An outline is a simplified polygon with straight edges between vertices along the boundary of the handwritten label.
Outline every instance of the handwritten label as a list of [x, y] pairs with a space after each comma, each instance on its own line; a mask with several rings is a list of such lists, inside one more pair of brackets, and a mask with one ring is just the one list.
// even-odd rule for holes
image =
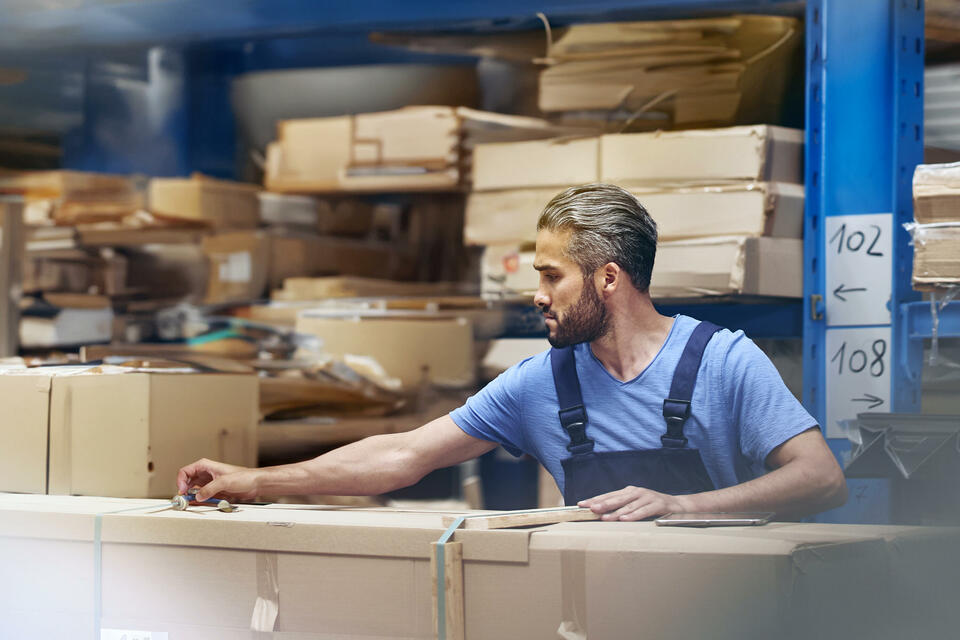
[[839, 421], [855, 418], [858, 413], [870, 411], [889, 412], [890, 406], [891, 327], [872, 327], [868, 328], [854, 328], [826, 329], [826, 410], [827, 416], [826, 437], [845, 437], [846, 433], [840, 426]]
[[890, 312], [887, 306], [891, 296], [892, 264], [892, 213], [830, 216], [825, 219], [826, 237], [826, 288], [824, 295], [826, 302], [826, 321], [828, 326], [873, 325], [890, 324]]

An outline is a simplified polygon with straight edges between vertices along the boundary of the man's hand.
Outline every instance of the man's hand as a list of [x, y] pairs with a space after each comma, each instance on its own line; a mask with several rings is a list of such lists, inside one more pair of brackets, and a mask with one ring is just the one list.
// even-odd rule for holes
[[578, 506], [591, 509], [595, 514], [601, 514], [601, 520], [612, 521], [635, 521], [663, 515], [669, 513], [690, 511], [685, 496], [674, 496], [661, 493], [640, 487], [629, 486], [620, 490], [604, 494], [579, 502]]
[[257, 479], [259, 475], [258, 470], [227, 464], [206, 459], [202, 459], [180, 469], [177, 476], [178, 493], [185, 494], [190, 488], [201, 487], [196, 496], [197, 500], [204, 500], [215, 497], [224, 498], [230, 500], [251, 500], [258, 495]]

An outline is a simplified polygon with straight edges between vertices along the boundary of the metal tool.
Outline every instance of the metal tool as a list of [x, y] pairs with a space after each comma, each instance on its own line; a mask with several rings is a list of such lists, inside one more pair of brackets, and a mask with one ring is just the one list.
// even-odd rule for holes
[[201, 501], [196, 499], [197, 488], [187, 490], [187, 493], [174, 496], [171, 500], [171, 505], [174, 510], [183, 511], [187, 509], [190, 505], [208, 505], [215, 506], [219, 511], [227, 513], [237, 511], [236, 507], [226, 500], [213, 498]]

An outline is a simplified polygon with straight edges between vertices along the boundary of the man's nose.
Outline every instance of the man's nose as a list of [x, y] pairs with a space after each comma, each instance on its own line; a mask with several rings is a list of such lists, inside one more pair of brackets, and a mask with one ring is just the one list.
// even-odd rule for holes
[[550, 305], [550, 298], [543, 290], [538, 288], [538, 289], [534, 297], [534, 303], [537, 307], [541, 309], [547, 309]]

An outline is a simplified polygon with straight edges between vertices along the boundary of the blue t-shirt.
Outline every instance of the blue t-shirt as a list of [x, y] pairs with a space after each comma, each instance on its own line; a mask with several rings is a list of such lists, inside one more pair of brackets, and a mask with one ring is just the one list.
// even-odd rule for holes
[[[771, 451], [794, 436], [818, 424], [789, 391], [771, 361], [742, 331], [732, 332], [725, 329], [715, 334], [706, 347], [691, 404], [691, 416], [683, 428], [691, 447], [698, 449], [715, 487], [729, 487], [760, 476], [766, 471], [765, 460]], [[564, 476], [561, 461], [570, 455], [565, 446], [570, 442], [558, 419], [558, 404], [548, 350], [512, 366], [450, 414], [455, 423], [470, 436], [498, 443], [515, 456], [526, 453], [537, 459], [553, 476], [563, 492]], [[596, 442], [595, 451], [603, 452], [660, 448], [666, 425], [661, 405], [668, 396], [673, 374], [683, 349], [698, 320], [681, 315], [676, 318], [665, 342], [650, 364], [634, 379], [621, 383], [606, 370], [586, 342], [575, 345], [576, 368], [588, 417], [587, 434]]]

